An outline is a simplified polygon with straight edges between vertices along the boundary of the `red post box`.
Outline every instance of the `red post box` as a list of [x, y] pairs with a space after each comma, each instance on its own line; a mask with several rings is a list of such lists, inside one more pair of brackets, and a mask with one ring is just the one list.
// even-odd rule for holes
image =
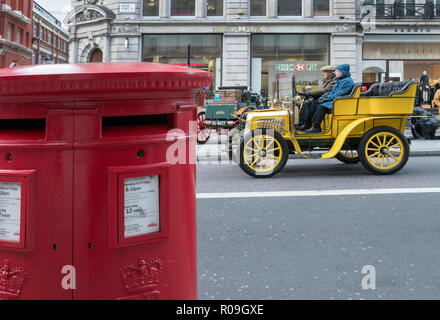
[[[195, 299], [197, 295], [196, 268], [196, 235], [195, 164], [190, 162], [190, 140], [197, 138], [190, 131], [189, 122], [196, 119], [195, 90], [210, 85], [212, 75], [206, 72], [174, 66], [143, 63], [119, 63], [115, 64], [88, 64], [20, 67], [0, 70], [0, 299]], [[187, 162], [173, 165], [166, 159], [167, 149], [176, 142], [165, 139], [170, 129], [179, 129], [185, 134], [179, 136], [187, 148]]]

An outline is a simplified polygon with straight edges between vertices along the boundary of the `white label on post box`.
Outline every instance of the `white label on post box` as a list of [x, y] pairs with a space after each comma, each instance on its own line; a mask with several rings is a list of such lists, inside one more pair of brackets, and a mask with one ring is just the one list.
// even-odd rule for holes
[[126, 238], [154, 233], [160, 231], [160, 219], [159, 196], [159, 175], [154, 176], [141, 177], [131, 178], [124, 179], [124, 237]]
[[21, 216], [21, 183], [7, 182], [0, 182], [0, 240], [7, 241], [16, 242], [20, 242]]

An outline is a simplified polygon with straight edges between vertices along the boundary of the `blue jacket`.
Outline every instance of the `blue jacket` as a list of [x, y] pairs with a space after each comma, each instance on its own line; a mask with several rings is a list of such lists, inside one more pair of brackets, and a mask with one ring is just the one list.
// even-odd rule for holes
[[353, 89], [355, 82], [351, 79], [350, 66], [347, 64], [343, 64], [335, 68], [342, 72], [342, 77], [336, 78], [336, 82], [332, 89], [332, 91], [325, 94], [319, 98], [318, 102], [324, 107], [331, 109], [333, 108], [333, 101], [337, 98], [343, 96], [349, 95]]

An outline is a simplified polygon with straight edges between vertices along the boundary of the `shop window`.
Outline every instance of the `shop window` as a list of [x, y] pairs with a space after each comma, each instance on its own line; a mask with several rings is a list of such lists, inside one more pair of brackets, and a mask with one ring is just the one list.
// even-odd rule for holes
[[171, 16], [195, 16], [195, 0], [171, 0]]
[[250, 11], [250, 16], [266, 16], [267, 14], [266, 4], [266, 0], [251, 0], [249, 1]]
[[265, 97], [282, 98], [290, 98], [291, 82], [292, 75], [295, 75], [298, 90], [302, 90], [309, 85], [313, 89], [318, 89], [321, 80], [319, 68], [329, 64], [329, 35], [323, 34], [253, 34], [251, 40], [251, 48], [252, 66], [251, 73], [252, 77], [251, 82], [252, 91], [260, 94]]
[[143, 0], [143, 16], [151, 16], [149, 17], [159, 16], [159, 0]]
[[[411, 17], [416, 15], [416, 11], [415, 0], [406, 0], [406, 9], [404, 13], [407, 15], [405, 16]], [[402, 2], [396, 2], [394, 3], [395, 7], [401, 6], [402, 4]], [[397, 10], [396, 8], [395, 10]]]
[[278, 0], [278, 15], [281, 16], [302, 16], [302, 0]]
[[316, 16], [329, 16], [330, 14], [330, 0], [314, 0], [313, 3], [313, 15]]
[[[220, 84], [220, 79], [222, 51], [222, 34], [182, 34], [170, 35], [148, 34], [143, 36], [142, 59], [143, 62], [163, 63], [174, 65], [187, 66], [189, 61], [191, 67], [210, 72], [214, 75], [213, 87], [216, 88], [216, 83]], [[187, 56], [190, 51], [190, 57]]]
[[224, 0], [207, 0], [207, 16], [223, 16], [223, 4]]

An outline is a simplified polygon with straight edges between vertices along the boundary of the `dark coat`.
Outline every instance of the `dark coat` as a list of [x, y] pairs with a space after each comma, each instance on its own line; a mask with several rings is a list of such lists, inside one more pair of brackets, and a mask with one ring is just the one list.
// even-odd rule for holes
[[324, 94], [331, 91], [336, 82], [336, 77], [334, 74], [332, 77], [323, 80], [322, 88], [318, 90], [312, 91], [310, 92], [310, 96], [311, 96], [316, 99], [317, 99], [323, 95]]
[[318, 100], [322, 106], [328, 109], [333, 109], [333, 102], [336, 98], [350, 94], [355, 84], [351, 77], [350, 68], [349, 64], [344, 64], [337, 67], [336, 69], [342, 72], [342, 76], [340, 78], [336, 78], [336, 82], [331, 91], [327, 93], [322, 96]]

